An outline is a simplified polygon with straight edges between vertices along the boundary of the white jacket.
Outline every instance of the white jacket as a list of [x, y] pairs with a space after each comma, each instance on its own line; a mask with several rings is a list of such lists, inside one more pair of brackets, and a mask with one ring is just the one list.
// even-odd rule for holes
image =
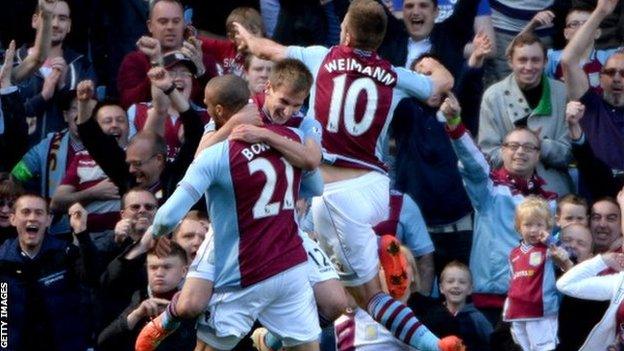
[[610, 300], [611, 302], [603, 317], [600, 321], [591, 331], [579, 351], [587, 351], [604, 350], [606, 347], [615, 342], [616, 336], [615, 331], [616, 313], [620, 304], [624, 299], [624, 271], [617, 274], [602, 276], [597, 276], [598, 273], [608, 268], [600, 255], [578, 264], [562, 276], [557, 282], [557, 287], [562, 293], [576, 298], [589, 300], [604, 301]]

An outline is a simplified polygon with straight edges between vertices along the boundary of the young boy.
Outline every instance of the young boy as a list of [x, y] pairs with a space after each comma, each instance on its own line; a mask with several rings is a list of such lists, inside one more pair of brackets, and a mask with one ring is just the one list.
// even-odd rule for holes
[[440, 276], [440, 292], [444, 299], [440, 300], [416, 293], [412, 294], [407, 304], [415, 313], [422, 323], [428, 326], [433, 333], [439, 337], [450, 335], [456, 335], [462, 339], [466, 350], [490, 351], [490, 339], [493, 329], [490, 323], [482, 313], [475, 308], [473, 304], [465, 302], [472, 292], [472, 276], [467, 265], [455, 260], [448, 263], [442, 270]]
[[558, 342], [557, 337], [558, 324], [557, 319], [559, 300], [555, 282], [555, 273], [550, 252], [555, 252], [555, 246], [551, 250], [546, 244], [553, 222], [547, 201], [534, 196], [528, 196], [516, 209], [515, 227], [522, 237], [520, 245], [512, 250], [509, 256], [511, 279], [503, 313], [504, 320], [511, 322], [511, 332], [515, 342], [521, 346], [524, 351], [539, 351], [554, 350]]
[[561, 247], [566, 250], [573, 266], [576, 262], [577, 256], [571, 246], [563, 243], [562, 232], [563, 234], [564, 229], [572, 225], [577, 225], [585, 227], [588, 227], [589, 211], [589, 207], [585, 199], [575, 194], [568, 194], [558, 199], [557, 204], [556, 213], [555, 217], [556, 225], [552, 232], [554, 233], [552, 241], [558, 244], [561, 243]]
[[[186, 250], [174, 242], [170, 242], [170, 253], [165, 257], [158, 257], [154, 250], [148, 251], [146, 261], [148, 280], [147, 287], [139, 290], [134, 293], [130, 304], [119, 317], [100, 333], [98, 340], [98, 346], [103, 350], [134, 350], [134, 342], [141, 329], [153, 318], [163, 311], [173, 296], [179, 289], [186, 275], [188, 262]], [[184, 322], [167, 340], [160, 345], [159, 350], [192, 350], [196, 343], [195, 330], [195, 322], [191, 320]]]
[[556, 224], [561, 230], [571, 224], [577, 223], [586, 226], [588, 225], [589, 209], [587, 202], [585, 199], [574, 194], [567, 194], [558, 200], [556, 212]]
[[472, 303], [465, 302], [472, 291], [472, 276], [468, 266], [458, 261], [452, 261], [445, 266], [441, 273], [440, 278], [440, 292], [445, 298], [444, 305], [450, 314], [449, 318], [457, 324], [458, 330], [457, 334], [463, 341], [467, 350], [478, 350], [485, 351], [490, 349], [490, 336], [493, 330], [492, 326], [482, 313], [477, 310]]

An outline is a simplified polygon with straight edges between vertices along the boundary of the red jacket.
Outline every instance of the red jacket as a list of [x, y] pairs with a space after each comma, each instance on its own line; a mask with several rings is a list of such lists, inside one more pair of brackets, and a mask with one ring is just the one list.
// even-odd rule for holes
[[[131, 104], [147, 101], [151, 101], [150, 82], [147, 73], [151, 67], [148, 56], [137, 50], [126, 55], [121, 63], [118, 74], [117, 82], [117, 86], [120, 96], [122, 108], [127, 109]], [[209, 79], [216, 76], [216, 65], [212, 56], [204, 54], [203, 60], [206, 71], [203, 76], [194, 79], [191, 97], [192, 101], [203, 107], [203, 88]]]

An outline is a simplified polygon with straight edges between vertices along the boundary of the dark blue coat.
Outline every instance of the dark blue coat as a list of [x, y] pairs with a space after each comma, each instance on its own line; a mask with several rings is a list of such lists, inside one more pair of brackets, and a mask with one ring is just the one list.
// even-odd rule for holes
[[[396, 141], [395, 188], [410, 195], [419, 206], [428, 226], [445, 225], [455, 222], [470, 213], [472, 209], [458, 170], [458, 160], [445, 129], [445, 124], [438, 121], [436, 117], [437, 110], [428, 106], [414, 98], [401, 100], [395, 110], [390, 133]], [[482, 90], [481, 81], [482, 73], [481, 69], [465, 69], [457, 81], [455, 92], [462, 108], [462, 121], [470, 129], [477, 130], [479, 102]]]
[[81, 249], [59, 239], [46, 235], [39, 253], [33, 260], [22, 252], [17, 239], [8, 240], [0, 248], [0, 282], [8, 283], [8, 330], [9, 350], [57, 350], [62, 351], [85, 350], [87, 346], [88, 330], [84, 307], [81, 302], [82, 297], [79, 277], [85, 279], [88, 271], [82, 263], [90, 260], [80, 260], [81, 254], [92, 256], [89, 234], [79, 236]]
[[[62, 95], [58, 90], [49, 101], [45, 101], [41, 95], [41, 91], [44, 83], [44, 78], [39, 70], [25, 80], [18, 84], [21, 94], [25, 101], [24, 103], [25, 111], [27, 117], [37, 117], [37, 123], [35, 133], [30, 136], [31, 140], [31, 145], [34, 145], [46, 137], [49, 133], [59, 131], [66, 128], [67, 124], [64, 120], [62, 112], [59, 106]], [[68, 67], [63, 90], [64, 93], [76, 89], [80, 81], [87, 79], [95, 81], [96, 79], [94, 70], [90, 61], [86, 56], [78, 53], [68, 48], [63, 48], [63, 55]], [[16, 54], [16, 64], [21, 62], [27, 57], [28, 51], [28, 46], [22, 46]]]

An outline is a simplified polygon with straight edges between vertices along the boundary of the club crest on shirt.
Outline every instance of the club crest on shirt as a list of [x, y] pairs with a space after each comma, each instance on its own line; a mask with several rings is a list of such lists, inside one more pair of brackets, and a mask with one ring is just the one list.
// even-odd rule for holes
[[529, 260], [529, 264], [532, 266], [538, 266], [541, 264], [542, 260], [542, 253], [540, 252], [532, 252], [530, 255]]
[[364, 329], [364, 339], [369, 341], [376, 340], [378, 336], [377, 327], [377, 325], [373, 324], [367, 324]]

